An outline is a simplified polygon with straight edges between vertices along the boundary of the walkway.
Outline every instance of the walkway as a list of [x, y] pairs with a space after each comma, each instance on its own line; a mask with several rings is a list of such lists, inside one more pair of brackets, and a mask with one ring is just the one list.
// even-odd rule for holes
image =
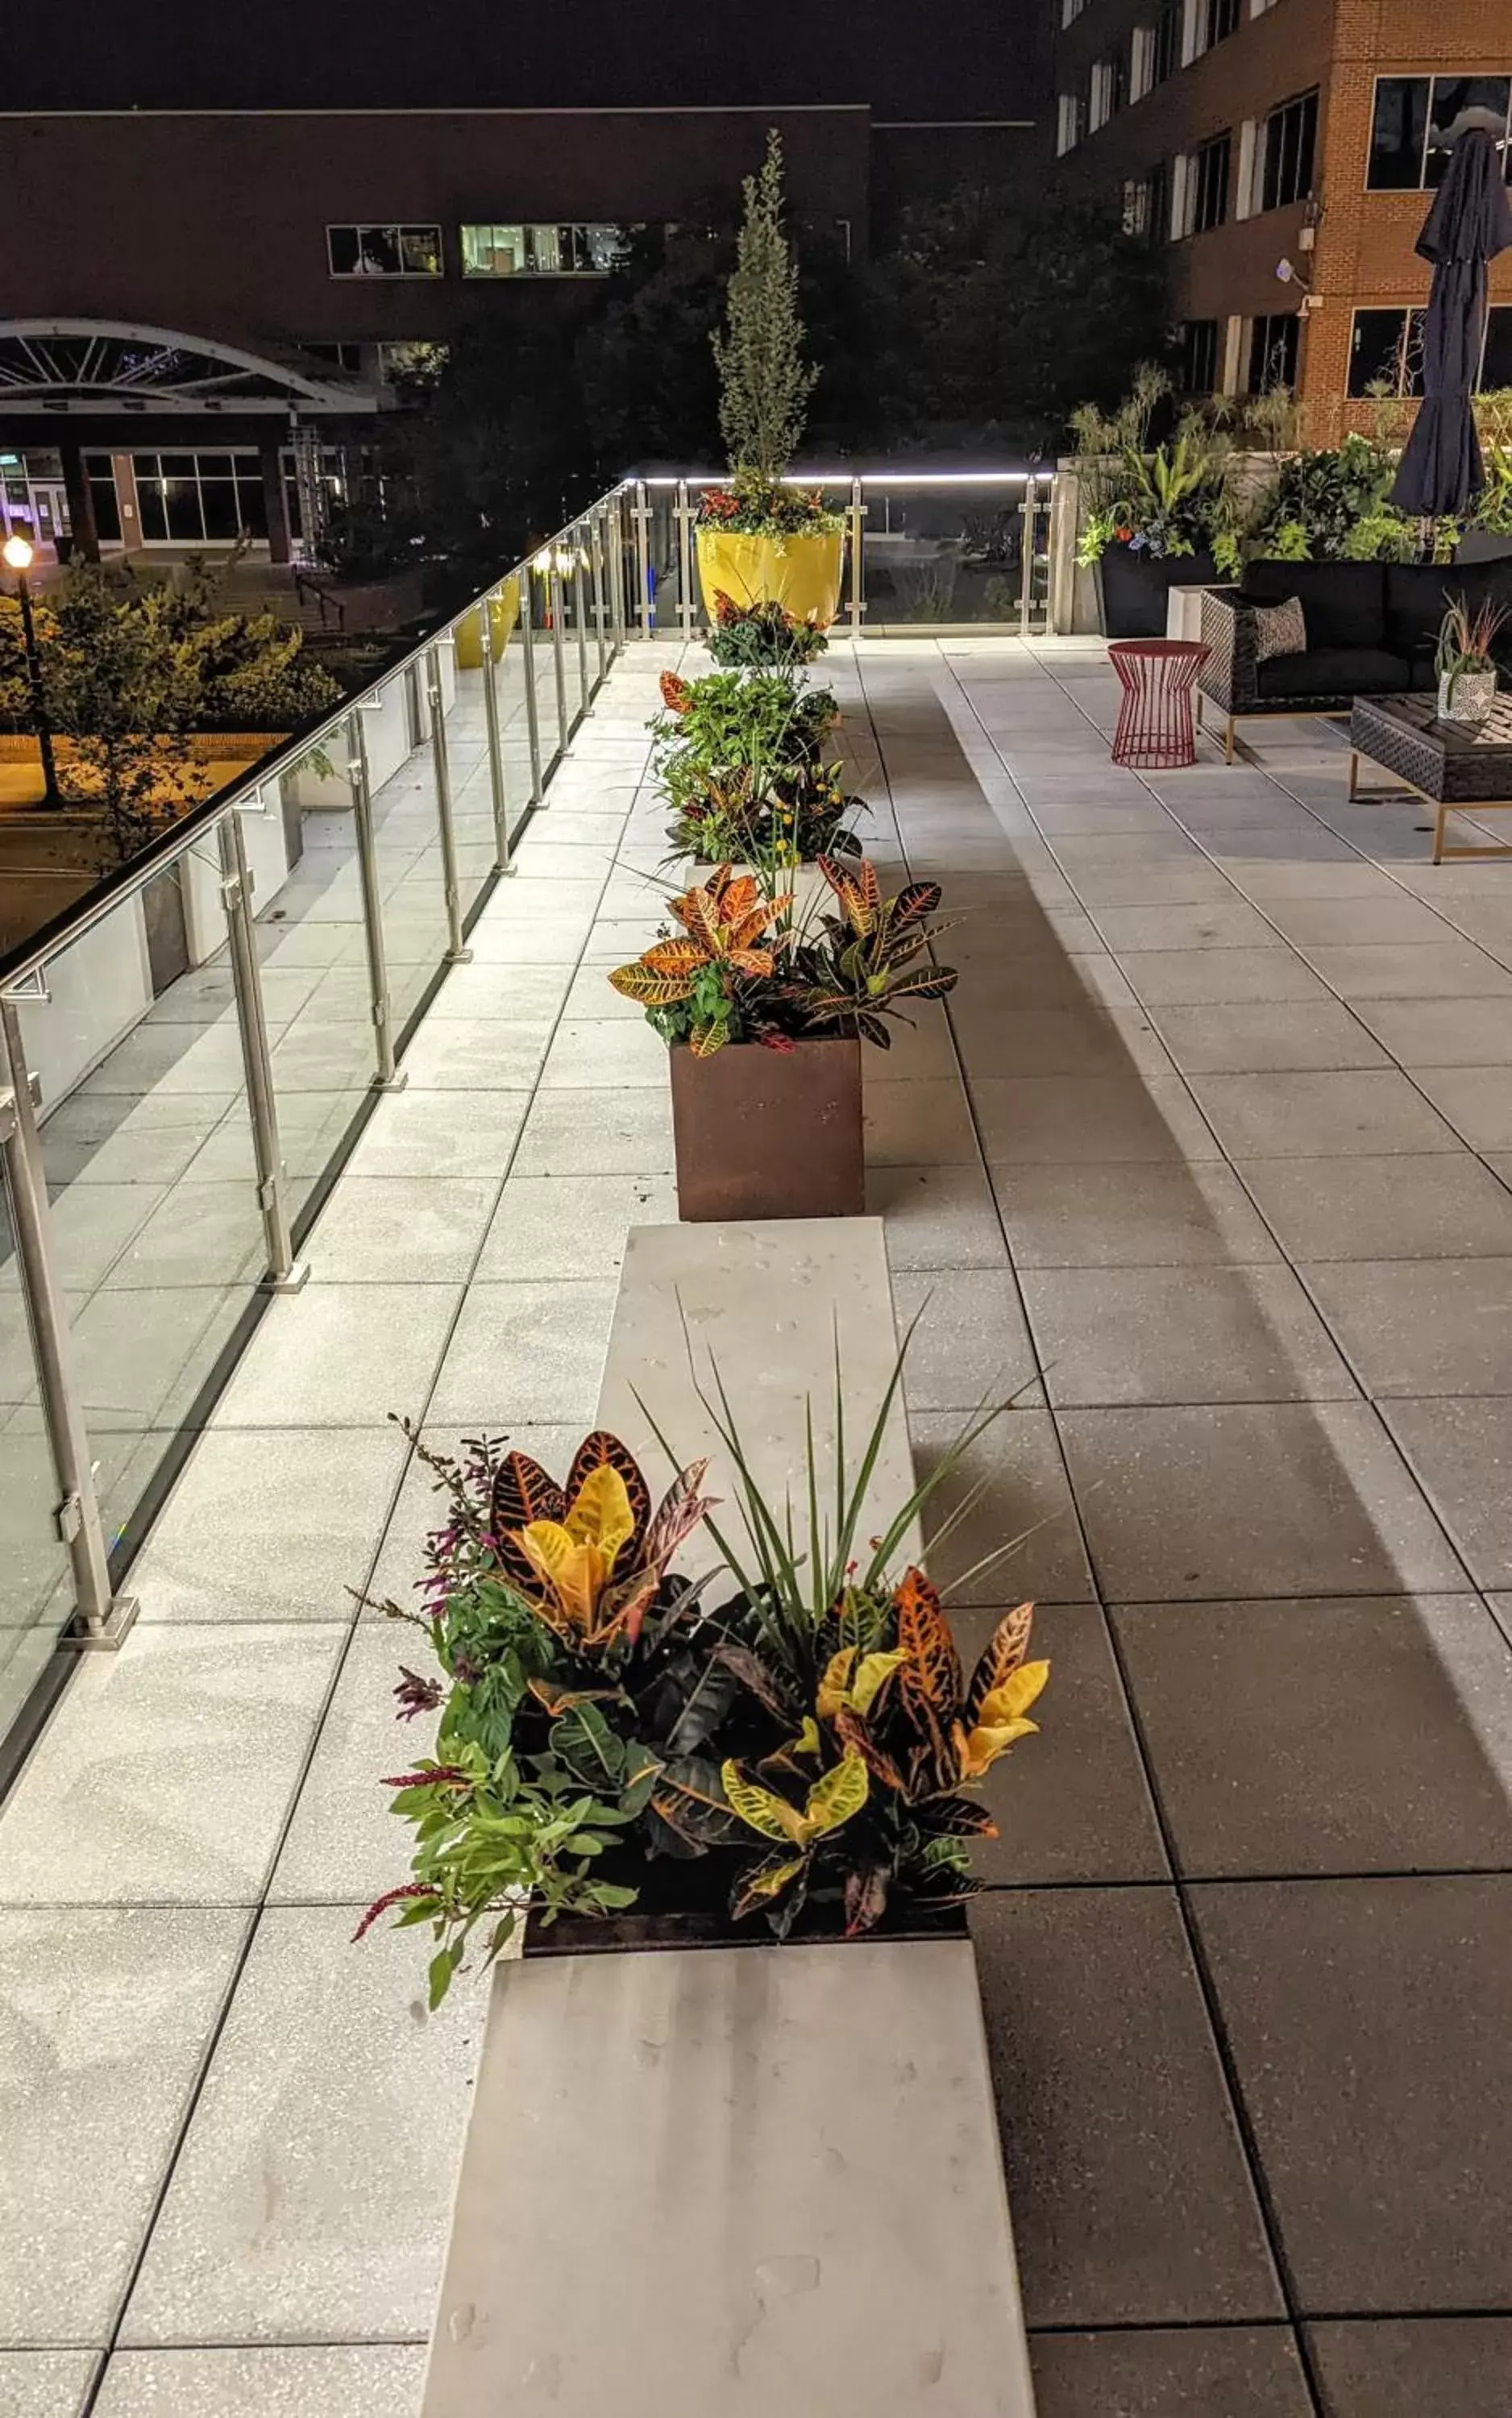
[[[1031, 1528], [1011, 1584], [1039, 1597], [1053, 1679], [1042, 1736], [1000, 1768], [992, 1892], [975, 1917], [1043, 2417], [1504, 2418], [1512, 2357], [1512, 2121], [1507, 2113], [1512, 1829], [1512, 865], [1429, 869], [1416, 805], [1346, 806], [1341, 749], [1324, 726], [1278, 726], [1258, 765], [1138, 779], [1107, 765], [1114, 691], [1097, 649], [944, 639], [833, 654], [881, 860], [940, 878], [966, 917], [946, 945], [963, 978], [952, 1010], [867, 1065], [871, 1175], [907, 1314], [921, 1311], [908, 1388], [922, 1461], [990, 1389], [1025, 1388], [976, 1454], [985, 1491], [953, 1554]], [[272, 1306], [134, 1572], [145, 1613], [122, 1654], [84, 1668], [0, 1821], [0, 2066], [11, 2086], [0, 2211], [0, 2416], [413, 2418], [482, 2000], [465, 1988], [427, 2021], [414, 1939], [382, 1931], [350, 1948], [357, 1909], [404, 1872], [404, 1839], [373, 1783], [410, 1748], [389, 1716], [396, 1637], [346, 1590], [402, 1591], [415, 1572], [431, 1498], [384, 1414], [405, 1410], [443, 1442], [489, 1424], [556, 1456], [592, 1416], [625, 1229], [673, 1214], [664, 1058], [603, 971], [644, 941], [663, 817], [641, 783], [658, 655], [630, 650], [407, 1057], [410, 1088], [382, 1103], [312, 1238], [310, 1287]]]

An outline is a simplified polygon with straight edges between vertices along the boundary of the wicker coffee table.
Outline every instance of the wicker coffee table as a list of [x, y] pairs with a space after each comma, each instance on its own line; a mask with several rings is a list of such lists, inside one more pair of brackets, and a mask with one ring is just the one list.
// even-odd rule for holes
[[1431, 860], [1495, 858], [1512, 851], [1507, 846], [1444, 846], [1444, 827], [1449, 814], [1512, 811], [1512, 696], [1499, 696], [1489, 719], [1476, 725], [1438, 720], [1432, 696], [1414, 695], [1355, 698], [1352, 712], [1349, 797], [1359, 798], [1358, 767], [1363, 757], [1394, 774], [1436, 809]]

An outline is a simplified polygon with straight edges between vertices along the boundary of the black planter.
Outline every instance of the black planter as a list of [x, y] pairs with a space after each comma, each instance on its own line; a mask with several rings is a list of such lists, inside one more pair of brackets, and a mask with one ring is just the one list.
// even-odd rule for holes
[[1122, 544], [1107, 550], [1094, 567], [1104, 635], [1113, 639], [1165, 636], [1167, 629], [1168, 591], [1174, 587], [1216, 585], [1218, 576], [1213, 555], [1205, 551], [1187, 557], [1153, 559]]

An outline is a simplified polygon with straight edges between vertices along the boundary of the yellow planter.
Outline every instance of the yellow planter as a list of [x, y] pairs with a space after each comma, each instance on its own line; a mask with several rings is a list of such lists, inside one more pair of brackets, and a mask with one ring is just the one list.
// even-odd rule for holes
[[[518, 620], [520, 593], [518, 577], [511, 576], [491, 602], [491, 642], [494, 660], [499, 660]], [[481, 667], [481, 614], [480, 610], [466, 618], [456, 628], [456, 661], [459, 668], [475, 669]]]
[[724, 593], [742, 608], [760, 602], [778, 602], [793, 618], [829, 627], [838, 614], [844, 569], [844, 531], [800, 534], [782, 539], [728, 532], [710, 526], [696, 531], [699, 575], [709, 619], [713, 619], [715, 593]]

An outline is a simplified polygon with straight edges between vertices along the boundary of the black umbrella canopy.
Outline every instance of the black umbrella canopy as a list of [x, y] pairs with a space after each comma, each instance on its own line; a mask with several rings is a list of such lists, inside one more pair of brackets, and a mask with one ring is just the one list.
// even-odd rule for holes
[[1472, 113], [1453, 141], [1450, 162], [1415, 248], [1434, 267], [1424, 334], [1424, 398], [1399, 465], [1391, 500], [1405, 513], [1428, 516], [1460, 513], [1468, 508], [1484, 484], [1484, 469], [1471, 400], [1485, 329], [1489, 261], [1512, 244], [1512, 219], [1501, 154], [1481, 113]]

